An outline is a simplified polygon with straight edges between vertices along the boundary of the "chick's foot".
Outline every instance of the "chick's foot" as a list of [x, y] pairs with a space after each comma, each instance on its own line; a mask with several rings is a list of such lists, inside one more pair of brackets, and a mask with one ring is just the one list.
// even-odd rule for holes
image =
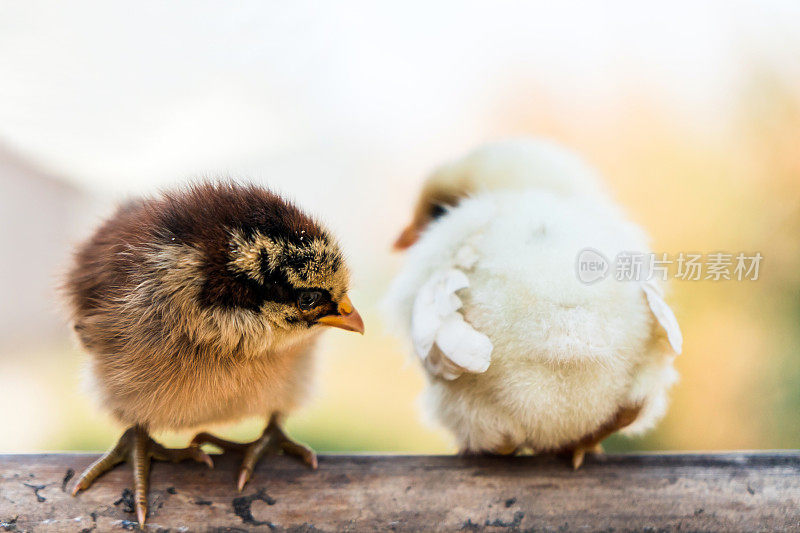
[[601, 444], [598, 443], [594, 445], [587, 447], [576, 447], [572, 452], [572, 465], [575, 470], [579, 469], [582, 465], [586, 454], [598, 454], [598, 455], [603, 453], [603, 449]]
[[257, 439], [249, 443], [239, 443], [225, 440], [208, 433], [201, 433], [195, 436], [192, 442], [193, 447], [205, 444], [211, 444], [224, 450], [238, 451], [244, 454], [243, 460], [239, 472], [237, 487], [240, 493], [251, 477], [257, 463], [264, 455], [282, 453], [295, 456], [311, 468], [316, 469], [318, 464], [315, 452], [308, 447], [288, 437], [278, 423], [277, 418], [273, 416], [261, 436]]
[[193, 444], [186, 448], [180, 449], [167, 449], [152, 439], [142, 427], [136, 426], [127, 429], [115, 446], [86, 469], [77, 479], [71, 492], [74, 497], [78, 492], [89, 488], [94, 480], [120, 463], [126, 461], [130, 462], [133, 470], [134, 486], [134, 503], [138, 521], [140, 525], [144, 525], [147, 513], [147, 502], [148, 480], [151, 459], [177, 462], [188, 459], [204, 463], [213, 469], [213, 462], [209, 455], [202, 451], [199, 446]]
[[642, 409], [641, 405], [629, 407], [621, 407], [616, 413], [613, 418], [604, 424], [593, 433], [585, 437], [573, 446], [567, 447], [564, 451], [572, 456], [572, 466], [576, 470], [582, 466], [586, 453], [601, 454], [603, 451], [601, 444], [603, 440], [617, 431], [626, 427], [635, 421]]

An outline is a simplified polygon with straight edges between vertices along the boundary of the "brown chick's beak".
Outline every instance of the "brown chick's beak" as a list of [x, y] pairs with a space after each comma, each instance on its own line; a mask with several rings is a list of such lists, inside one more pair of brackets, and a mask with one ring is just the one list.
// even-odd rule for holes
[[353, 306], [348, 296], [345, 295], [338, 304], [338, 314], [325, 316], [318, 319], [317, 322], [321, 324], [363, 334], [365, 329], [363, 321], [360, 315]]
[[394, 244], [394, 249], [398, 251], [404, 250], [412, 246], [419, 239], [420, 233], [419, 229], [415, 225], [410, 225], [404, 229]]

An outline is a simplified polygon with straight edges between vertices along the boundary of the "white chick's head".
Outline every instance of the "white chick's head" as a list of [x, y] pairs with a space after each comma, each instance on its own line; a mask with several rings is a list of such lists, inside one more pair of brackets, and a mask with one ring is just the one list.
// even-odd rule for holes
[[395, 243], [395, 248], [399, 250], [406, 249], [416, 242], [425, 228], [434, 220], [445, 214], [448, 208], [458, 205], [461, 199], [486, 191], [535, 189], [546, 190], [565, 196], [605, 194], [596, 173], [574, 153], [552, 141], [529, 138], [519, 138], [485, 144], [463, 156], [436, 169], [426, 180], [414, 209], [411, 222], [403, 231]]

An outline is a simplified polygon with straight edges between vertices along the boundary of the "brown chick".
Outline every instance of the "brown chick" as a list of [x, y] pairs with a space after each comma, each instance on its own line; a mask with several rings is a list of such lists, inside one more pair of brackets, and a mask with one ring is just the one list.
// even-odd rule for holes
[[[281, 430], [281, 419], [303, 399], [310, 379], [312, 348], [324, 325], [364, 333], [363, 321], [348, 299], [349, 272], [336, 240], [314, 220], [276, 194], [256, 186], [205, 183], [156, 197], [127, 202], [79, 248], [65, 284], [75, 330], [81, 343], [91, 355], [91, 372], [103, 405], [127, 429], [115, 447], [88, 468], [75, 482], [73, 494], [89, 487], [95, 478], [124, 460], [133, 463], [135, 504], [139, 524], [144, 524], [147, 511], [147, 482], [150, 459], [174, 460], [192, 459], [214, 465], [200, 447], [203, 442], [244, 451], [238, 486], [241, 491], [262, 454], [281, 451], [297, 456], [315, 469], [317, 460], [312, 450], [289, 439]], [[269, 420], [262, 437], [249, 444], [231, 443], [207, 434], [199, 434], [186, 449], [166, 449], [150, 438], [150, 431], [191, 429], [206, 424], [228, 422], [255, 415]]]

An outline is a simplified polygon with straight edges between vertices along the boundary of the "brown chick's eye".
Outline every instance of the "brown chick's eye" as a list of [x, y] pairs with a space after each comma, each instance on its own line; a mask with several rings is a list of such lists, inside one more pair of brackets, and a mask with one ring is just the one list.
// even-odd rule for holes
[[448, 210], [440, 204], [433, 204], [430, 209], [430, 216], [432, 219], [436, 219], [446, 214]]
[[302, 310], [309, 310], [315, 307], [321, 303], [322, 299], [322, 293], [319, 291], [315, 291], [304, 291], [299, 294], [298, 299], [298, 307]]

